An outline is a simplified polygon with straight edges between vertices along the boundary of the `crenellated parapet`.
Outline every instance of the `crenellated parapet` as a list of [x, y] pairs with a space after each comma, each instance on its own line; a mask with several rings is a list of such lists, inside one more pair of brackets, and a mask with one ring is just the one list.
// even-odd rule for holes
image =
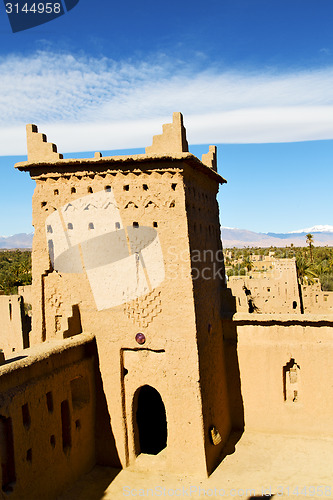
[[153, 136], [153, 144], [145, 149], [146, 154], [158, 154], [171, 153], [188, 152], [188, 143], [186, 137], [186, 130], [183, 124], [183, 115], [179, 112], [173, 112], [173, 122], [170, 124], [164, 124], [162, 128], [163, 132], [161, 135], [157, 135]]
[[217, 147], [213, 145], [211, 145], [210, 144], [208, 153], [202, 155], [202, 160], [201, 158], [202, 163], [210, 168], [216, 172], [217, 172]]
[[44, 161], [53, 161], [58, 160], [63, 158], [62, 154], [57, 153], [57, 147], [55, 144], [47, 142], [47, 136], [42, 133], [38, 133], [38, 127], [33, 124], [29, 124], [26, 126], [27, 136], [27, 141], [28, 161], [30, 162], [37, 161], [35, 162]]
[[179, 112], [174, 112], [172, 122], [162, 125], [163, 133], [160, 135], [154, 135], [151, 146], [146, 147], [145, 154], [114, 156], [103, 156], [101, 152], [95, 152], [94, 158], [63, 158], [63, 154], [58, 154], [56, 145], [47, 141], [46, 135], [38, 132], [38, 127], [33, 124], [26, 125], [27, 135], [27, 143], [28, 157], [27, 161], [17, 163], [15, 167], [22, 171], [28, 171], [35, 178], [41, 176], [41, 178], [52, 177], [53, 180], [62, 177], [67, 178], [66, 170], [73, 172], [89, 169], [91, 178], [94, 178], [98, 171], [118, 171], [119, 167], [129, 169], [143, 168], [149, 170], [154, 163], [159, 159], [160, 167], [171, 161], [185, 161], [187, 166], [201, 172], [216, 180], [221, 184], [227, 181], [217, 173], [217, 146], [209, 146], [209, 152], [203, 155], [201, 160], [189, 152], [188, 143], [186, 137], [186, 130], [183, 124], [183, 115]]

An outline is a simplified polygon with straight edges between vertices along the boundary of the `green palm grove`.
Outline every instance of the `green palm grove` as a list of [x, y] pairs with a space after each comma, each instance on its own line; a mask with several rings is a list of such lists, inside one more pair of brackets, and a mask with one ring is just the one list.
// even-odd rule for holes
[[0, 252], [0, 293], [7, 294], [17, 294], [17, 286], [27, 285], [31, 284], [31, 251], [9, 250], [4, 250]]

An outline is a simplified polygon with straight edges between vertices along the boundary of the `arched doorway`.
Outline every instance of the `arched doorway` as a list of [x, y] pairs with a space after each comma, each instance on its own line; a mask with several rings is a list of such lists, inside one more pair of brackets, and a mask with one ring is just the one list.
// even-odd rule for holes
[[140, 449], [141, 453], [151, 454], [155, 455], [165, 448], [167, 443], [167, 425], [165, 408], [159, 392], [147, 384], [139, 389], [138, 400], [136, 415], [136, 420], [138, 429]]

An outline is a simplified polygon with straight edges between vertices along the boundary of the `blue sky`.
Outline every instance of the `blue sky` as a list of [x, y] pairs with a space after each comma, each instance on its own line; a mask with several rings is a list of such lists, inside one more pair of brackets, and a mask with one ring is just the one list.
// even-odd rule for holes
[[2, 179], [0, 190], [0, 235], [31, 231], [31, 196], [35, 185], [28, 175], [14, 171], [13, 164], [26, 158], [25, 123], [36, 123], [61, 152], [87, 151], [141, 148], [151, 144], [152, 135], [160, 133], [162, 124], [171, 121], [173, 111], [183, 112], [191, 152], [200, 155], [207, 150], [208, 144], [218, 144], [218, 170], [228, 181], [219, 194], [222, 225], [258, 231], [284, 232], [320, 224], [333, 224], [331, 195], [333, 182], [333, 3], [326, 0], [209, 0], [205, 2], [171, 1], [120, 2], [80, 0], [77, 6], [63, 16], [41, 26], [13, 34], [2, 2], [0, 6], [0, 164]]

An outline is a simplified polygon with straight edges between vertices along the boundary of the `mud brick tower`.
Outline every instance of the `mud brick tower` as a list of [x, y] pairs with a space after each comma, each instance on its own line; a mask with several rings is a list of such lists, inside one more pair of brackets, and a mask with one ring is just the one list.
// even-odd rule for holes
[[[173, 113], [173, 123], [164, 125], [162, 135], [154, 136], [153, 143], [143, 155], [104, 157], [99, 153], [89, 159], [64, 159], [35, 125], [27, 125], [28, 161], [15, 165], [19, 170], [28, 171], [36, 184], [33, 200], [33, 223], [35, 230], [33, 245], [33, 325], [31, 345], [87, 333], [95, 334], [107, 417], [97, 409], [97, 462], [116, 466], [116, 455], [123, 467], [133, 463], [140, 453], [165, 454], [168, 468], [180, 472], [210, 473], [216, 466], [230, 431], [230, 421], [224, 363], [221, 318], [221, 290], [225, 287], [217, 195], [219, 184], [225, 182], [216, 170], [216, 148], [212, 145], [201, 161], [189, 152], [181, 113]], [[111, 428], [114, 439], [108, 438], [107, 428]]]

